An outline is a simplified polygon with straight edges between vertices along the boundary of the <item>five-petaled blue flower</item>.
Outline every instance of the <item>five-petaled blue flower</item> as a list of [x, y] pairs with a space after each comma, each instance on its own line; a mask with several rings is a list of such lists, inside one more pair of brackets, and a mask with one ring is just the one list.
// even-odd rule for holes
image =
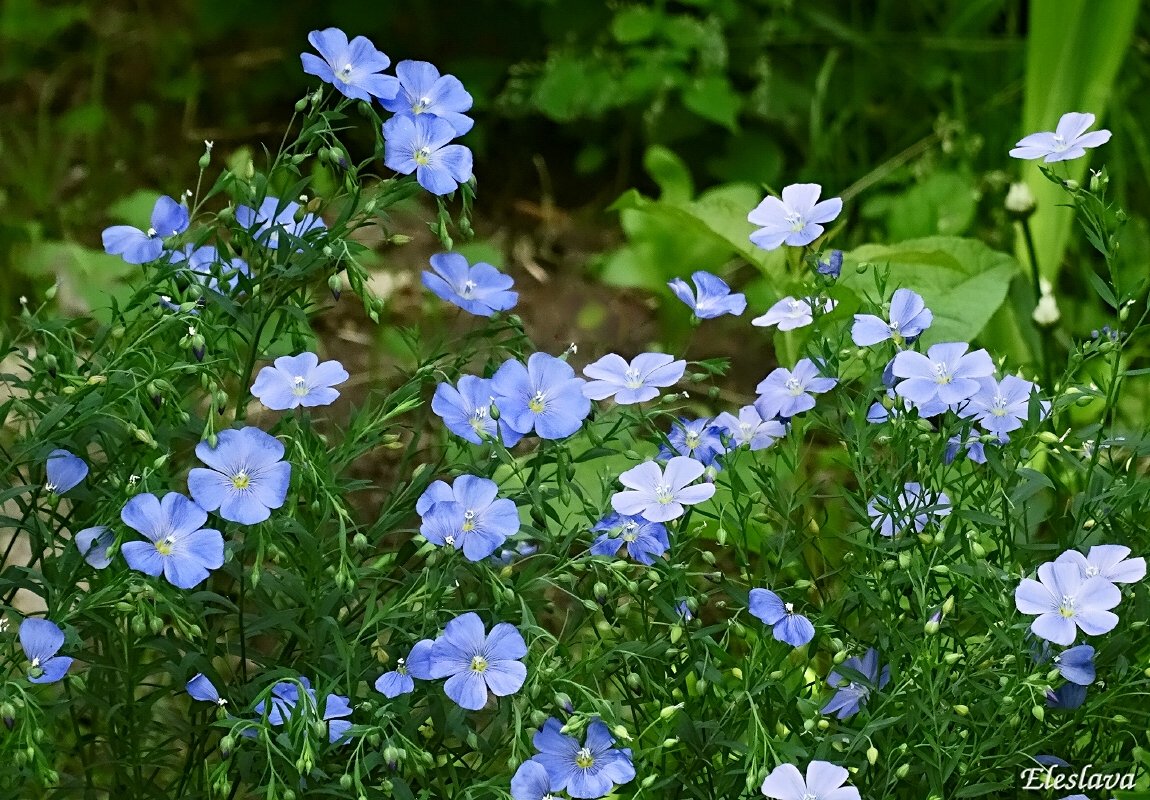
[[275, 359], [274, 366], [262, 367], [251, 389], [251, 393], [258, 398], [265, 407], [274, 410], [289, 410], [300, 406], [309, 407], [329, 405], [339, 397], [340, 392], [332, 387], [347, 380], [350, 376], [340, 363], [334, 360], [320, 363], [317, 354], [305, 352], [295, 356], [282, 356]]
[[925, 491], [919, 482], [908, 482], [904, 484], [902, 493], [893, 500], [881, 496], [871, 500], [867, 506], [872, 529], [884, 537], [892, 537], [897, 533], [902, 533], [909, 527], [913, 527], [915, 533], [921, 533], [933, 518], [947, 517], [951, 512], [950, 498], [943, 492]]
[[284, 447], [278, 439], [257, 428], [249, 426], [238, 430], [231, 429], [219, 432], [217, 446], [214, 450], [206, 440], [196, 445], [196, 455], [209, 468], [193, 468], [188, 475], [188, 486], [193, 499], [206, 510], [218, 512], [223, 519], [244, 524], [254, 524], [268, 520], [271, 509], [281, 507], [285, 501], [291, 476], [291, 465], [283, 461]]
[[439, 383], [433, 396], [431, 405], [432, 411], [442, 418], [445, 424], [451, 432], [474, 444], [484, 444], [487, 437], [499, 439], [506, 448], [514, 447], [523, 435], [512, 430], [502, 416], [497, 421], [491, 414], [491, 408], [494, 401], [494, 391], [491, 380], [465, 374], [454, 387], [447, 383]]
[[780, 331], [794, 330], [812, 324], [814, 317], [814, 309], [818, 308], [820, 314], [826, 314], [833, 310], [838, 303], [832, 299], [810, 298], [798, 298], [787, 296], [775, 303], [762, 315], [752, 320], [751, 324], [758, 327], [766, 327], [777, 326]]
[[310, 32], [307, 40], [320, 54], [320, 58], [310, 53], [300, 54], [304, 73], [316, 76], [333, 86], [346, 97], [370, 102], [373, 97], [386, 101], [395, 97], [399, 90], [399, 83], [394, 77], [381, 74], [390, 64], [390, 59], [375, 47], [371, 41], [363, 36], [357, 36], [349, 42], [347, 35], [341, 30], [334, 27]]
[[795, 647], [803, 646], [813, 639], [815, 632], [814, 626], [807, 617], [796, 613], [792, 603], [784, 603], [778, 595], [768, 589], [756, 588], [749, 592], [749, 612], [771, 628], [774, 638]]
[[541, 763], [531, 760], [522, 763], [517, 769], [511, 780], [511, 789], [512, 800], [558, 800], [552, 792], [550, 777]]
[[152, 211], [150, 226], [147, 231], [124, 225], [112, 226], [103, 231], [102, 240], [105, 251], [112, 255], [119, 255], [129, 264], [143, 264], [158, 259], [164, 250], [163, 239], [183, 233], [188, 227], [190, 220], [188, 209], [167, 195], [158, 198]]
[[860, 674], [861, 680], [832, 669], [827, 679], [828, 684], [837, 690], [834, 696], [821, 710], [821, 714], [835, 714], [840, 721], [854, 715], [867, 700], [872, 690], [884, 688], [890, 679], [890, 669], [889, 665], [883, 667], [880, 674], [877, 650], [869, 648], [862, 658], [850, 657], [843, 662], [842, 667]]
[[818, 202], [822, 187], [817, 184], [793, 184], [782, 189], [782, 199], [771, 196], [764, 199], [747, 217], [748, 221], [761, 227], [749, 236], [752, 243], [765, 250], [774, 250], [782, 245], [803, 246], [810, 244], [823, 233], [822, 223], [828, 223], [837, 218], [842, 208], [842, 200], [837, 197]]
[[732, 448], [746, 446], [749, 450], [754, 451], [768, 448], [779, 438], [785, 435], [786, 427], [776, 419], [764, 419], [755, 405], [748, 405], [740, 408], [738, 418], [728, 412], [721, 413], [714, 420], [714, 424], [728, 433]]
[[612, 353], [583, 368], [583, 374], [590, 379], [582, 388], [584, 396], [593, 400], [603, 400], [611, 396], [618, 405], [626, 405], [649, 401], [659, 396], [659, 389], [673, 385], [681, 379], [686, 368], [686, 360], [675, 360], [672, 355], [651, 352], [638, 355], [628, 363], [622, 356]]
[[1096, 545], [1091, 547], [1086, 556], [1076, 550], [1068, 550], [1057, 557], [1054, 563], [1069, 563], [1077, 565], [1084, 580], [1095, 576], [1099, 576], [1113, 583], [1131, 583], [1139, 581], [1146, 576], [1146, 561], [1142, 557], [1128, 558], [1131, 552], [1130, 548], [1122, 545]]
[[65, 636], [61, 628], [49, 620], [29, 617], [21, 622], [18, 635], [21, 646], [29, 662], [28, 679], [31, 683], [42, 684], [52, 683], [61, 680], [67, 672], [74, 660], [70, 657], [56, 655], [64, 644]]
[[329, 742], [335, 743], [341, 740], [352, 726], [352, 721], [342, 718], [351, 716], [352, 710], [347, 697], [331, 694], [325, 696], [320, 714], [316, 692], [307, 678], [302, 676], [295, 680], [281, 681], [274, 685], [271, 692], [271, 705], [269, 709], [265, 701], [260, 701], [254, 708], [255, 712], [262, 716], [267, 709], [267, 722], [278, 727], [299, 713], [310, 718], [318, 716], [320, 721], [327, 722]]
[[461, 707], [470, 710], [479, 710], [487, 703], [488, 691], [499, 697], [513, 694], [521, 688], [527, 673], [526, 666], [520, 661], [527, 653], [527, 646], [522, 636], [515, 626], [508, 623], [497, 623], [488, 635], [478, 614], [469, 612], [454, 619], [446, 625], [444, 633], [436, 639], [431, 652], [431, 674], [433, 678], [447, 678], [444, 687], [445, 693]]
[[412, 117], [424, 114], [443, 119], [451, 124], [457, 136], [462, 136], [472, 128], [474, 121], [464, 113], [472, 107], [473, 99], [457, 77], [450, 75], [441, 75], [436, 67], [428, 62], [406, 60], [398, 63], [395, 69], [400, 88], [394, 98], [380, 101], [384, 108], [398, 115]]
[[1096, 651], [1091, 645], [1084, 644], [1069, 648], [1052, 658], [1056, 668], [1063, 678], [1075, 684], [1086, 686], [1092, 684], [1096, 677], [1096, 670], [1093, 660]]
[[313, 213], [303, 213], [297, 221], [296, 217], [301, 211], [301, 207], [297, 202], [280, 200], [274, 197], [266, 197], [257, 209], [244, 205], [239, 206], [235, 213], [235, 219], [240, 226], [248, 230], [253, 239], [269, 249], [276, 250], [280, 247], [280, 233], [286, 234], [289, 241], [297, 240], [316, 230], [326, 230], [326, 225], [320, 217]]
[[[383, 674], [375, 681], [374, 688], [389, 699], [414, 691], [414, 677], [411, 672], [406, 659], [399, 658], [396, 665], [396, 669]], [[430, 640], [425, 640], [429, 647], [434, 643]]]
[[614, 513], [604, 518], [593, 527], [592, 531], [603, 532], [591, 546], [590, 551], [592, 555], [614, 556], [622, 547], [630, 558], [641, 564], [650, 565], [670, 547], [666, 526], [657, 522], [651, 522], [639, 516], [630, 516]]
[[506, 311], [517, 305], [518, 293], [510, 290], [514, 283], [512, 278], [489, 264], [481, 262], [469, 265], [465, 257], [457, 253], [441, 253], [431, 256], [430, 263], [433, 271], [422, 271], [422, 284], [440, 298], [474, 315], [490, 317], [500, 311]]
[[1009, 151], [1009, 155], [1017, 159], [1032, 160], [1041, 158], [1047, 163], [1075, 159], [1085, 155], [1085, 149], [1099, 146], [1109, 141], [1112, 133], [1106, 129], [1085, 133], [1095, 123], [1095, 115], [1091, 113], [1071, 112], [1062, 115], [1054, 132], [1042, 132], [1031, 134], [1018, 141], [1015, 148]]
[[149, 541], [128, 541], [120, 548], [129, 567], [154, 577], [163, 574], [166, 580], [181, 589], [190, 589], [207, 578], [211, 570], [223, 565], [224, 543], [220, 531], [202, 527], [207, 520], [207, 512], [193, 501], [176, 492], [169, 492], [161, 500], [151, 493], [133, 496], [123, 507], [120, 517], [124, 523], [146, 537]]
[[759, 397], [755, 402], [755, 406], [763, 419], [773, 419], [777, 417], [788, 419], [815, 406], [814, 394], [824, 393], [837, 386], [837, 379], [820, 376], [818, 368], [810, 358], [802, 358], [792, 371], [781, 366], [772, 371], [755, 389]]
[[687, 305], [698, 319], [708, 319], [728, 314], [739, 316], [745, 311], [747, 303], [745, 295], [741, 293], [732, 293], [728, 284], [719, 277], [705, 271], [695, 271], [691, 277], [696, 288], [695, 292], [682, 278], [675, 278], [667, 284], [677, 298]]
[[399, 174], [408, 175], [415, 173], [418, 184], [432, 194], [439, 196], [455, 191], [459, 185], [472, 179], [473, 157], [469, 147], [450, 143], [456, 135], [455, 128], [446, 120], [424, 114], [415, 117], [394, 116], [382, 125], [385, 139], [385, 165]]
[[520, 529], [518, 510], [512, 500], [505, 498], [497, 499], [498, 485], [492, 480], [470, 475], [456, 477], [453, 487], [442, 481], [433, 482], [419, 499], [416, 508], [422, 519], [420, 533], [430, 542], [438, 546], [448, 545], [462, 551], [468, 560], [476, 562], [489, 556]]
[[1031, 631], [1037, 636], [1053, 643], [1065, 646], [1073, 644], [1079, 628], [1087, 635], [1098, 635], [1110, 632], [1117, 624], [1120, 618], [1109, 610], [1119, 604], [1122, 594], [1114, 584], [1099, 575], [1084, 579], [1078, 564], [1049, 562], [1038, 567], [1038, 580], [1023, 578], [1015, 593], [1016, 608], [1023, 614], [1037, 615], [1031, 626]]
[[708, 418], [689, 420], [685, 418], [680, 418], [672, 424], [672, 428], [667, 438], [669, 443], [661, 446], [657, 456], [658, 460], [666, 460], [675, 455], [686, 456], [696, 460], [707, 466], [716, 466], [716, 458], [727, 450], [721, 438], [723, 429]]
[[873, 345], [889, 339], [900, 345], [917, 337], [932, 324], [933, 316], [920, 295], [908, 289], [900, 288], [895, 291], [890, 302], [889, 321], [874, 315], [856, 313], [851, 332], [853, 342], [860, 347]]
[[843, 260], [843, 251], [836, 249], [831, 251], [825, 260], [820, 260], [816, 262], [816, 272], [821, 275], [836, 279], [840, 276]]
[[1004, 439], [1009, 433], [1022, 427], [1029, 417], [1029, 407], [1030, 399], [1035, 390], [1035, 384], [1013, 375], [1007, 375], [1000, 382], [991, 377], [977, 378], [980, 388], [958, 412], [964, 417], [972, 417], [981, 424], [984, 429]]
[[921, 417], [935, 416], [975, 395], [981, 388], [978, 379], [990, 376], [994, 371], [994, 363], [984, 348], [968, 354], [969, 345], [963, 341], [931, 345], [926, 354], [905, 350], [898, 353], [892, 363], [893, 376], [903, 379], [895, 387], [896, 393], [914, 403]]
[[611, 498], [611, 504], [615, 511], [628, 516], [639, 516], [651, 522], [665, 522], [682, 516], [685, 511], [684, 506], [703, 502], [711, 498], [716, 490], [712, 483], [689, 485], [705, 473], [707, 467], [699, 461], [685, 456], [675, 456], [668, 461], [664, 471], [656, 461], [647, 461], [621, 474], [618, 479], [628, 490], [615, 493]]
[[552, 792], [565, 791], [573, 798], [589, 799], [605, 797], [615, 786], [630, 782], [635, 776], [630, 748], [615, 749], [614, 740], [605, 723], [598, 719], [592, 720], [587, 727], [584, 743], [562, 733], [563, 723], [552, 716], [534, 736], [533, 744], [539, 752], [531, 759], [545, 767]]
[[45, 490], [53, 494], [62, 495], [82, 482], [89, 472], [89, 467], [83, 459], [64, 449], [57, 449], [50, 452], [46, 464], [46, 479]]
[[525, 435], [534, 431], [540, 438], [552, 440], [563, 439], [579, 430], [590, 411], [590, 401], [582, 392], [585, 381], [575, 375], [573, 368], [565, 361], [545, 353], [535, 353], [530, 356], [526, 365], [514, 359], [510, 359], [502, 365], [491, 379], [497, 408], [512, 430]]
[[203, 673], [198, 673], [186, 683], [186, 690], [193, 699], [204, 702], [210, 702], [222, 708], [227, 704], [227, 700], [223, 699], [214, 684]]
[[103, 569], [110, 565], [111, 559], [108, 554], [109, 550], [114, 545], [115, 537], [111, 530], [108, 526], [96, 526], [79, 531], [74, 538], [77, 547], [87, 563], [95, 569]]
[[828, 762], [816, 760], [808, 763], [805, 776], [792, 764], [784, 764], [777, 767], [769, 774], [762, 785], [761, 790], [764, 795], [775, 800], [860, 800], [860, 792], [853, 787], [844, 785], [849, 776], [848, 770], [840, 766]]
[[235, 291], [241, 275], [250, 276], [250, 269], [246, 261], [240, 258], [225, 259], [214, 245], [195, 246], [187, 243], [182, 249], [169, 251], [169, 264], [175, 266], [185, 264], [190, 277], [210, 290], [222, 294], [229, 294]]

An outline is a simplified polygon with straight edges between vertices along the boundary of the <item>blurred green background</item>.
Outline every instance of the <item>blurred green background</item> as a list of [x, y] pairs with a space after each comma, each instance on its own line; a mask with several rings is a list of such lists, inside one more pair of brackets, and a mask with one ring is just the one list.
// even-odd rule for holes
[[[1132, 0], [952, 0], [919, 4], [898, 0], [703, 0], [614, 2], [547, 0], [469, 0], [318, 3], [262, 0], [73, 3], [6, 0], [0, 6], [0, 300], [7, 320], [23, 294], [41, 293], [59, 273], [71, 277], [77, 304], [93, 307], [134, 269], [99, 252], [101, 229], [117, 222], [141, 223], [142, 191], [173, 194], [194, 185], [203, 139], [214, 140], [217, 161], [277, 144], [295, 101], [315, 82], [299, 69], [308, 31], [329, 25], [367, 36], [394, 60], [421, 58], [459, 76], [475, 97], [476, 128], [464, 141], [475, 150], [480, 193], [476, 221], [481, 250], [526, 280], [554, 277], [656, 291], [671, 276], [730, 264], [735, 247], [683, 251], [673, 232], [637, 212], [607, 210], [628, 189], [680, 203], [711, 191], [734, 207], [792, 182], [813, 181], [848, 201], [832, 242], [840, 248], [940, 234], [975, 236], [998, 250], [1014, 251], [1016, 231], [1001, 209], [1007, 186], [1021, 174], [1043, 183], [1005, 153], [1024, 133], [1051, 129], [1065, 110], [1095, 111], [1116, 136], [1104, 150], [1112, 196], [1132, 215], [1123, 240], [1126, 268], [1144, 275], [1150, 258], [1150, 137], [1147, 133], [1150, 22]], [[1069, 219], [1042, 193], [1036, 224], [1043, 273], [1057, 282], [1067, 327], [1089, 331], [1103, 312], [1088, 295], [1081, 236], [1063, 250]], [[601, 303], [554, 310], [578, 315], [571, 325], [594, 331], [610, 314]]]

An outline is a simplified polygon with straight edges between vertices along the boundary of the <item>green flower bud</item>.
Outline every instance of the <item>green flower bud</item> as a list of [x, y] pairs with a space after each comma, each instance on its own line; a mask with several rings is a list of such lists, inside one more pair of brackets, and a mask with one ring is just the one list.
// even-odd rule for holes
[[869, 763], [873, 766], [877, 761], [879, 751], [872, 745], [866, 752], [866, 757]]
[[901, 779], [905, 778], [909, 772], [910, 767], [909, 763], [903, 763], [895, 772], [896, 778]]

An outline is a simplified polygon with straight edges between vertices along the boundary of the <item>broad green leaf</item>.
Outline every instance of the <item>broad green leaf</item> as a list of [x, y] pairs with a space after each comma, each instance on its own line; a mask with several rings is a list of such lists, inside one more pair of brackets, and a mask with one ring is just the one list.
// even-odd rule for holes
[[647, 148], [643, 161], [644, 168], [658, 186], [661, 192], [660, 200], [675, 203], [688, 202], [694, 193], [694, 189], [690, 171], [686, 164], [671, 150], [658, 144]]
[[[867, 245], [845, 254], [841, 283], [859, 294], [875, 294], [875, 271], [880, 269], [888, 271], [888, 293], [902, 286], [920, 293], [934, 316], [933, 325], [921, 336], [926, 345], [942, 341], [970, 341], [980, 332], [996, 309], [1003, 303], [1011, 280], [1020, 267], [1012, 256], [991, 249], [977, 240], [953, 237], [928, 237], [888, 246]], [[872, 265], [859, 274], [857, 267], [863, 264]]]
[[889, 201], [887, 213], [887, 224], [889, 239], [893, 242], [934, 235], [957, 236], [965, 233], [973, 220], [976, 207], [974, 186], [971, 176], [947, 171], [938, 171], [930, 174], [922, 181]]
[[737, 118], [742, 106], [742, 100], [725, 75], [713, 75], [700, 78], [691, 85], [684, 89], [682, 97], [685, 106], [699, 116], [733, 131], [737, 129]]
[[612, 34], [618, 42], [626, 44], [646, 40], [654, 34], [660, 23], [662, 16], [657, 10], [641, 6], [631, 6], [620, 10], [615, 16], [612, 22]]

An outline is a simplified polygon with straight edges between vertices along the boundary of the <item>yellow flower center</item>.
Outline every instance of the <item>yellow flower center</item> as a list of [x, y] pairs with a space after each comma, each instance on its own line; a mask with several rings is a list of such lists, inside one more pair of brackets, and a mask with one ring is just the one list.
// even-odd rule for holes
[[231, 479], [234, 488], [238, 490], [245, 490], [250, 486], [251, 480], [249, 475], [245, 471], [241, 471], [233, 475]]
[[472, 658], [470, 668], [473, 672], [482, 673], [488, 668], [488, 662], [482, 655], [477, 655]]
[[577, 753], [575, 759], [576, 766], [582, 769], [588, 769], [592, 767], [595, 761], [593, 756], [589, 748], [583, 746]]
[[427, 165], [430, 161], [431, 150], [426, 146], [416, 150], [413, 154], [413, 158], [418, 165]]
[[167, 556], [171, 554], [175, 540], [174, 536], [169, 535], [155, 544], [156, 549], [160, 555]]
[[528, 406], [531, 411], [536, 414], [544, 413], [545, 407], [545, 394], [541, 391], [535, 394], [529, 402]]

